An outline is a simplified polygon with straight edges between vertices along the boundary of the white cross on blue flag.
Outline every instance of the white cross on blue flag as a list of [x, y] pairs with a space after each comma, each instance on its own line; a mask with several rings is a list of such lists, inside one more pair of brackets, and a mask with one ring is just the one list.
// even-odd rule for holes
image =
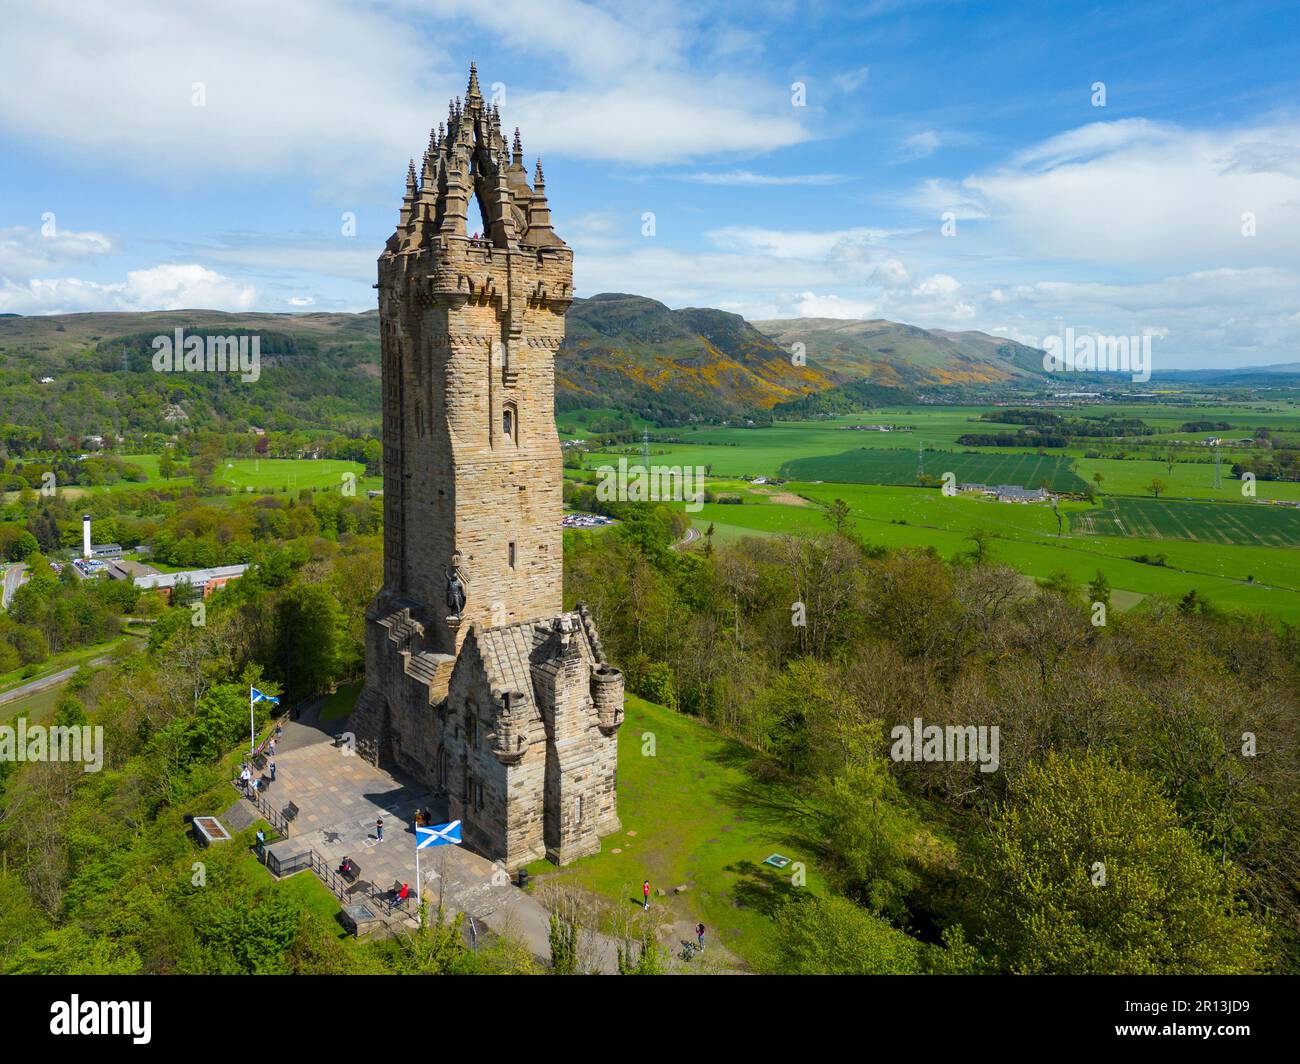
[[446, 824], [427, 827], [416, 827], [417, 849], [421, 849], [440, 845], [461, 844], [461, 820], [455, 820]]
[[250, 688], [251, 694], [251, 699], [252, 703], [266, 701], [274, 705], [278, 705], [281, 700], [277, 697], [267, 695], [254, 687]]

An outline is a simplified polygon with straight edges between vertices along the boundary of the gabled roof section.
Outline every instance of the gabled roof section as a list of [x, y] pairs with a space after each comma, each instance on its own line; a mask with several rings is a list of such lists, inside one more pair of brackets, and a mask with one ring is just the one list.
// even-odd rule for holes
[[537, 671], [557, 671], [565, 660], [575, 654], [593, 668], [604, 662], [588, 616], [577, 610], [563, 613], [552, 619], [527, 621], [505, 626], [489, 628], [477, 623], [472, 627], [461, 653], [462, 660], [470, 647], [477, 654], [490, 689], [496, 698], [508, 692], [513, 696], [522, 694], [528, 703], [534, 703], [534, 676]]

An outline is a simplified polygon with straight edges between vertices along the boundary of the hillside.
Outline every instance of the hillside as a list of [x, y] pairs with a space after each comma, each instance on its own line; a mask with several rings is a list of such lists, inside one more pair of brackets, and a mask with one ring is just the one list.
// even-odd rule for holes
[[[69, 442], [86, 435], [133, 431], [173, 433], [185, 429], [335, 430], [377, 436], [379, 422], [378, 313], [271, 314], [189, 311], [0, 317], [0, 423], [6, 433]], [[635, 295], [606, 293], [575, 301], [566, 319], [567, 336], [557, 363], [557, 407], [561, 410], [614, 407], [663, 424], [765, 415], [799, 417], [909, 401], [916, 389], [1033, 383], [1039, 357], [1028, 348], [977, 332], [951, 333], [886, 322], [801, 319], [751, 323], [735, 314], [707, 308], [671, 309], [657, 301]], [[155, 373], [151, 365], [153, 337], [176, 330], [217, 335], [258, 334], [263, 364], [258, 382], [242, 382], [237, 374]], [[793, 344], [805, 343], [806, 364], [793, 364]]]
[[602, 294], [575, 301], [566, 319], [566, 339], [558, 363], [557, 404], [561, 409], [588, 406], [617, 406], [659, 421], [717, 418], [765, 408], [833, 387], [840, 378], [811, 362], [795, 366], [790, 351], [735, 314], [707, 308], [672, 310], [657, 301], [628, 294]]
[[876, 385], [908, 389], [946, 385], [992, 385], [1027, 382], [1043, 376], [1041, 352], [1015, 342], [976, 331], [956, 332], [933, 330], [882, 320], [802, 318], [754, 321], [754, 326], [786, 347], [798, 341], [805, 344], [808, 359], [845, 379], [864, 378]]

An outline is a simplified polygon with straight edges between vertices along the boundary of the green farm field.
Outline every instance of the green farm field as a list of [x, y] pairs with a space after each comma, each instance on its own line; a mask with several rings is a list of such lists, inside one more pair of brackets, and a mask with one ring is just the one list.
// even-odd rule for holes
[[[1089, 535], [1070, 528], [1073, 515], [1091, 508], [1085, 503], [1063, 502], [1060, 507], [1064, 520], [1061, 535], [1054, 512], [1046, 505], [1005, 504], [973, 497], [944, 497], [938, 489], [866, 485], [793, 483], [782, 488], [816, 504], [809, 506], [782, 505], [767, 494], [743, 493], [743, 505], [705, 504], [692, 523], [703, 532], [714, 522], [719, 543], [751, 535], [817, 533], [829, 528], [823, 508], [839, 497], [850, 506], [850, 524], [865, 541], [891, 548], [933, 548], [946, 558], [971, 549], [970, 532], [985, 528], [996, 535], [989, 548], [993, 561], [1009, 565], [1038, 580], [1060, 570], [1082, 585], [1101, 569], [1114, 589], [1128, 593], [1130, 602], [1151, 595], [1179, 598], [1193, 589], [1219, 607], [1266, 614], [1300, 624], [1300, 555], [1272, 546], [1226, 545], [1185, 540]], [[1165, 555], [1165, 565], [1152, 565], [1132, 560], [1140, 555]]]
[[[1165, 462], [1135, 459], [1076, 459], [1075, 468], [1080, 477], [1091, 484], [1095, 473], [1102, 473], [1100, 490], [1103, 494], [1140, 496], [1149, 495], [1148, 487], [1155, 478], [1163, 481], [1168, 489], [1161, 495], [1174, 498], [1243, 501], [1243, 482], [1231, 477], [1230, 470], [1233, 460], [1225, 454], [1221, 470], [1220, 487], [1214, 487], [1214, 467], [1212, 463], [1175, 462], [1171, 470]], [[1255, 485], [1256, 499], [1300, 500], [1300, 483], [1277, 481], [1257, 481]]]
[[1241, 503], [1195, 502], [1161, 499], [1118, 498], [1106, 500], [1105, 506], [1072, 515], [1072, 527], [1089, 534], [1156, 539], [1175, 539], [1217, 544], [1292, 547], [1300, 546], [1300, 507]]
[[[1069, 458], [1015, 452], [987, 453], [928, 452], [922, 457], [927, 476], [939, 477], [951, 471], [958, 483], [969, 482], [996, 485], [1006, 484], [1032, 488], [1044, 485], [1056, 492], [1082, 493], [1087, 485], [1072, 471]], [[912, 452], [860, 448], [836, 455], [795, 459], [784, 464], [780, 472], [783, 477], [800, 481], [818, 480], [845, 483], [900, 485], [915, 484], [918, 478], [918, 455]]]

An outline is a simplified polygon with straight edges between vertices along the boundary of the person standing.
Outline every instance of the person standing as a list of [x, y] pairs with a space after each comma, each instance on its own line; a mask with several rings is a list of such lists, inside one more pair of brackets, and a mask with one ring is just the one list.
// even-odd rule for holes
[[270, 778], [273, 783], [276, 779], [276, 764], [273, 760], [269, 762], [269, 768]]
[[705, 948], [705, 926], [702, 922], [698, 922], [696, 928], [698, 951], [703, 952]]
[[643, 895], [643, 911], [648, 911], [650, 892], [650, 885], [647, 878], [643, 883], [642, 891]]
[[382, 817], [378, 817], [376, 824], [376, 833], [378, 842], [383, 842], [383, 821]]

